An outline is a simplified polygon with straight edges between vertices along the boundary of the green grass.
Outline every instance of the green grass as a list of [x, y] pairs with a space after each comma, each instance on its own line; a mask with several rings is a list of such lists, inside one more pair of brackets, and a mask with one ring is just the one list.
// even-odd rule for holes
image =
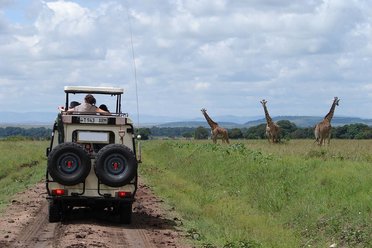
[[39, 181], [45, 177], [46, 159], [45, 154], [45, 150], [49, 143], [45, 141], [10, 140], [0, 140], [0, 212], [1, 212], [14, 194], [23, 190]]
[[293, 140], [279, 145], [269, 144], [265, 141], [245, 141], [228, 145], [214, 145], [206, 142], [184, 141], [148, 141], [142, 143], [143, 153], [143, 162], [140, 166], [140, 172], [157, 193], [166, 199], [183, 217], [186, 229], [198, 239], [197, 245], [207, 247], [327, 247], [335, 242], [340, 247], [371, 247], [372, 171], [371, 141], [332, 140], [331, 146], [324, 148], [318, 147], [309, 140]]
[[[150, 141], [142, 142], [143, 162], [140, 166], [140, 174], [149, 185], [182, 215], [185, 230], [189, 232], [197, 246], [204, 247], [328, 247], [335, 242], [338, 247], [371, 247], [372, 165], [372, 140], [332, 140], [331, 146], [323, 148], [318, 147], [309, 140], [292, 140], [278, 145], [271, 145], [264, 141], [250, 141], [234, 142], [230, 145], [214, 145], [209, 142], [181, 141]], [[1, 140], [0, 145], [0, 211], [5, 207], [12, 195], [34, 184], [44, 178], [46, 162], [45, 152], [48, 142], [42, 141], [33, 141]]]

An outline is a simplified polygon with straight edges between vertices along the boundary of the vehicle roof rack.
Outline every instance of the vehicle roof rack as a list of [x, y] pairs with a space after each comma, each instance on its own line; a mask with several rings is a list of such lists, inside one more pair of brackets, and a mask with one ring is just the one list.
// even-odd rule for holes
[[101, 87], [81, 86], [65, 86], [64, 89], [65, 93], [74, 93], [72, 94], [78, 93], [82, 93], [99, 94], [103, 94], [118, 95], [123, 94], [124, 91], [123, 88], [105, 87]]

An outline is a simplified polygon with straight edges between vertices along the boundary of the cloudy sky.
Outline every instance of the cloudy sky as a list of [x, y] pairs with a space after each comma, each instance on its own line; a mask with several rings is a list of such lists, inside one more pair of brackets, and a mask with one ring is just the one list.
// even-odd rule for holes
[[[38, 0], [0, 0], [0, 110], [21, 112], [36, 111], [54, 112], [64, 101], [63, 86], [68, 85], [85, 85], [122, 87], [125, 91], [123, 104], [126, 112], [137, 116], [136, 97], [136, 80], [138, 93], [140, 115], [172, 116], [179, 119], [201, 117], [200, 109], [205, 107], [212, 116], [228, 115], [247, 116], [264, 115], [260, 100], [265, 99], [271, 115], [309, 115], [324, 116], [328, 111], [335, 95], [341, 99], [335, 115], [372, 118], [372, 3], [368, 0], [196, 0], [127, 0], [85, 0], [58, 1]], [[132, 33], [137, 80], [135, 78], [131, 37]]]

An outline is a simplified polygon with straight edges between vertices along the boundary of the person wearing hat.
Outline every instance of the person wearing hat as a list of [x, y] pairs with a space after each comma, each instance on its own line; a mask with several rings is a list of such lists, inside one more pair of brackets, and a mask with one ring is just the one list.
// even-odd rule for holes
[[108, 109], [108, 107], [104, 104], [102, 104], [98, 107], [101, 109], [105, 111], [110, 112]]
[[71, 101], [70, 104], [69, 109], [76, 107], [76, 106], [80, 105], [80, 103], [76, 101]]
[[94, 113], [109, 114], [109, 112], [103, 110], [96, 106], [95, 107], [96, 101], [96, 100], [93, 95], [89, 94], [87, 95], [86, 95], [84, 99], [84, 103], [81, 104], [72, 108], [67, 109], [67, 113], [76, 112], [83, 112]]

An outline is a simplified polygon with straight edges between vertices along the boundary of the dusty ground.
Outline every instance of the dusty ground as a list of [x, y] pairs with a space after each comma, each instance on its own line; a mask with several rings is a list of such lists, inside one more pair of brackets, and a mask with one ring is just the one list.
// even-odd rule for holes
[[136, 197], [137, 201], [133, 204], [133, 219], [131, 225], [124, 225], [118, 224], [114, 221], [107, 218], [102, 213], [96, 214], [86, 210], [80, 209], [74, 212], [65, 220], [60, 223], [48, 223], [48, 205], [46, 199], [45, 185], [41, 183], [32, 188], [16, 196], [4, 213], [0, 214], [0, 247], [38, 247], [73, 248], [96, 247], [109, 248], [124, 247], [143, 248], [172, 247], [188, 248], [192, 246], [185, 244], [185, 235], [179, 230], [182, 223], [180, 219], [176, 217], [172, 209], [167, 209], [163, 206], [162, 201], [155, 197], [149, 188], [145, 184], [140, 184]]

